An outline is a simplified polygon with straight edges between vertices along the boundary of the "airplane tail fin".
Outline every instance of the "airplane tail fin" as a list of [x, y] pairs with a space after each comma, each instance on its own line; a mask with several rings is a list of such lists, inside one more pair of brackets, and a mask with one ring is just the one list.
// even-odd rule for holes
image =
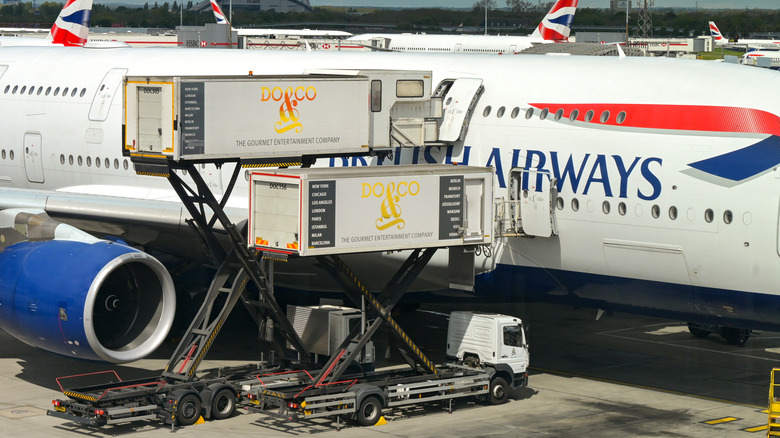
[[67, 46], [84, 46], [88, 39], [92, 5], [93, 0], [68, 0], [57, 18], [47, 38], [54, 44], [61, 44]]
[[229, 22], [228, 21], [224, 13], [219, 5], [215, 0], [211, 0], [211, 4], [213, 13], [216, 20], [217, 24], [226, 24]]
[[577, 8], [578, 0], [557, 0], [531, 36], [535, 38], [538, 38], [550, 41], [566, 41], [570, 35], [572, 22]]
[[721, 33], [717, 26], [713, 21], [709, 21], [709, 27], [712, 38], [713, 37], [715, 44], [720, 45], [725, 44], [726, 40]]

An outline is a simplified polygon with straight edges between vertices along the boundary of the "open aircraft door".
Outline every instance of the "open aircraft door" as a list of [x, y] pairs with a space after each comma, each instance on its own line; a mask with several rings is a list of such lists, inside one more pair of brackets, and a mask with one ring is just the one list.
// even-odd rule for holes
[[484, 88], [482, 84], [483, 80], [476, 78], [461, 78], [453, 81], [444, 81], [439, 87], [436, 94], [442, 93], [444, 98], [442, 122], [439, 131], [439, 140], [445, 142], [454, 142], [463, 138], [475, 105]]
[[558, 234], [557, 223], [555, 215], [555, 208], [557, 200], [557, 182], [548, 171], [517, 168], [510, 171], [509, 194], [510, 201], [503, 203], [503, 210], [499, 215], [502, 221], [502, 235], [517, 235], [547, 237]]

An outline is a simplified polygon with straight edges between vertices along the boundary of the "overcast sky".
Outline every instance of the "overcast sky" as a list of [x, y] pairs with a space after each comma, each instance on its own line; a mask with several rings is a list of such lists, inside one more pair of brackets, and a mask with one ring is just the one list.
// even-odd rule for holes
[[[450, 7], [467, 8], [472, 6], [477, 0], [309, 0], [312, 6], [367, 6], [418, 7]], [[780, 9], [780, 0], [698, 0], [655, 0], [655, 7], [686, 7], [693, 8], [697, 6], [701, 8], [723, 8], [734, 9], [753, 8]], [[609, 7], [609, 0], [580, 0], [577, 7], [605, 8]], [[505, 0], [496, 0], [497, 7], [505, 7]], [[635, 5], [637, 0], [632, 1]]]

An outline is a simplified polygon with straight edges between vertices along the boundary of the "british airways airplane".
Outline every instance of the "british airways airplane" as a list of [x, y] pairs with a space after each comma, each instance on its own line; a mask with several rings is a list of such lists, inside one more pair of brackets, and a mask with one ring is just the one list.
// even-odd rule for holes
[[515, 54], [536, 44], [568, 41], [574, 16], [577, 8], [578, 0], [558, 0], [553, 5], [550, 10], [531, 35], [522, 36], [472, 35], [414, 34], [360, 34], [347, 38], [347, 42], [352, 41], [363, 41], [375, 38], [385, 38], [390, 41], [386, 49], [398, 51], [415, 52], [443, 52], [481, 54], [493, 53], [498, 54]]
[[741, 49], [773, 49], [775, 50], [780, 49], [780, 40], [774, 38], [768, 39], [751, 39], [739, 38], [731, 41], [723, 36], [716, 24], [712, 20], [709, 23], [710, 32], [716, 45], [728, 46]]
[[[407, 69], [429, 71], [442, 93], [446, 112], [472, 101], [466, 129], [446, 146], [397, 149], [392, 159], [367, 158], [323, 160], [316, 165], [391, 165], [405, 163], [457, 163], [495, 168], [494, 198], [509, 198], [518, 173], [534, 173], [521, 188], [531, 194], [547, 180], [556, 194], [549, 213], [557, 231], [530, 236], [506, 231], [477, 262], [475, 295], [512, 299], [529, 295], [690, 321], [693, 334], [706, 335], [706, 325], [716, 325], [732, 342], [744, 342], [749, 329], [780, 330], [780, 198], [777, 172], [780, 160], [780, 76], [766, 70], [719, 63], [674, 59], [474, 55], [467, 63], [462, 55], [397, 53], [290, 53], [216, 50], [206, 52], [168, 49], [10, 47], [0, 52], [0, 237], [0, 327], [20, 340], [63, 355], [114, 362], [134, 361], [151, 353], [163, 341], [175, 314], [176, 298], [171, 272], [204, 262], [198, 238], [186, 223], [188, 215], [164, 178], [136, 175], [122, 151], [122, 81], [125, 76], [228, 75], [301, 75], [311, 69]], [[353, 257], [353, 270], [376, 291], [398, 260], [379, 253]], [[447, 289], [446, 260], [435, 261], [414, 289], [434, 291]], [[276, 283], [315, 290], [319, 284], [317, 273], [279, 272]], [[236, 221], [247, 218], [246, 182], [229, 198], [228, 213]], [[232, 169], [207, 167], [201, 172], [218, 195]], [[460, 83], [474, 86], [465, 95]]]
[[0, 37], [0, 47], [19, 46], [48, 46], [52, 45], [69, 46], [84, 46], [87, 42], [89, 31], [92, 4], [92, 0], [68, 0], [65, 4], [48, 34], [44, 38], [20, 36], [8, 37]]

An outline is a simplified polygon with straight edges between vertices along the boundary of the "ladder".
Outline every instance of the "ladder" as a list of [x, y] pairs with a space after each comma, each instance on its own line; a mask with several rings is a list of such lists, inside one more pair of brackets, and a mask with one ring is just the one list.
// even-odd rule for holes
[[780, 391], [775, 392], [780, 385], [780, 368], [772, 368], [770, 376], [769, 399], [767, 437], [776, 436], [780, 436]]

